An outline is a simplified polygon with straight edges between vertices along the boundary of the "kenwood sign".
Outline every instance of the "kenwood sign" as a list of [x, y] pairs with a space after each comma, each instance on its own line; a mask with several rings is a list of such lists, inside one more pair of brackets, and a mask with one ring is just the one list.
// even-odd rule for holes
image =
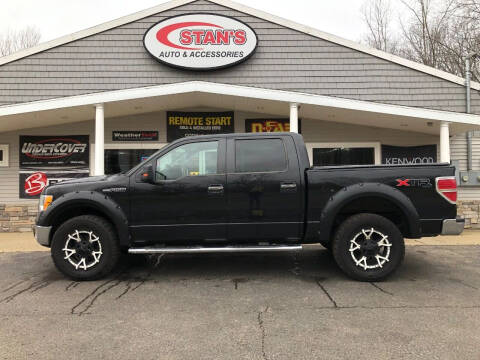
[[197, 13], [197, 14], [182, 15], [166, 19], [152, 26], [146, 33], [144, 37], [144, 45], [148, 52], [155, 58], [161, 62], [171, 66], [187, 69], [200, 70], [211, 70], [235, 65], [248, 59], [255, 51], [258, 41], [256, 34], [248, 25], [233, 18], [210, 14]]

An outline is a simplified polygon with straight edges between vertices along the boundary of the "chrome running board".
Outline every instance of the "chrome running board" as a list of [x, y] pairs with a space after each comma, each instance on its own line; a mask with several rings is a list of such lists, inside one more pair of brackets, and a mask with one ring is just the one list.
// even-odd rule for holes
[[268, 245], [266, 246], [236, 246], [214, 247], [202, 247], [198, 246], [184, 247], [153, 247], [135, 248], [131, 248], [127, 251], [131, 254], [156, 254], [175, 253], [180, 254], [209, 253], [223, 253], [246, 252], [282, 252], [303, 250], [301, 245]]

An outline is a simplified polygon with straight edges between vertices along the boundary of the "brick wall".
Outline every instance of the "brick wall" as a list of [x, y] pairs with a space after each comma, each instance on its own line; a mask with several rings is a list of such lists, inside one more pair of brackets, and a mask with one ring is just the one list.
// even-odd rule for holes
[[[10, 205], [0, 204], [0, 232], [30, 232], [32, 229], [32, 225], [34, 225], [37, 212], [37, 206], [36, 202], [31, 204], [14, 204]], [[466, 201], [458, 201], [458, 215], [464, 217], [466, 220], [466, 228], [476, 229], [480, 229], [480, 200], [470, 200]]]
[[0, 232], [28, 232], [32, 231], [32, 225], [34, 225], [37, 212], [37, 206], [36, 202], [31, 204], [0, 204]]
[[469, 200], [465, 201], [458, 201], [458, 215], [465, 218], [466, 222], [465, 227], [473, 229], [480, 229], [479, 217], [480, 211], [480, 200]]

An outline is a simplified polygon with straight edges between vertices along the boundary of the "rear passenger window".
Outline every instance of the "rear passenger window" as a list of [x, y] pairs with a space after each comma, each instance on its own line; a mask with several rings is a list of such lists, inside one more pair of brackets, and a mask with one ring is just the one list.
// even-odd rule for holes
[[286, 154], [283, 142], [281, 139], [253, 139], [249, 140], [235, 140], [235, 172], [239, 173], [252, 172], [261, 172], [282, 171], [286, 170], [287, 166]]

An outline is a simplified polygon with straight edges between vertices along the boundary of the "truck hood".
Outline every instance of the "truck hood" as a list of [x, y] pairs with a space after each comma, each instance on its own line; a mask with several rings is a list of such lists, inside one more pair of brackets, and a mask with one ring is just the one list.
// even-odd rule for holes
[[117, 175], [102, 175], [100, 176], [93, 176], [82, 178], [67, 180], [61, 182], [56, 184], [57, 185], [65, 185], [82, 183], [97, 182], [104, 181], [108, 181], [108, 179], [113, 177]]

